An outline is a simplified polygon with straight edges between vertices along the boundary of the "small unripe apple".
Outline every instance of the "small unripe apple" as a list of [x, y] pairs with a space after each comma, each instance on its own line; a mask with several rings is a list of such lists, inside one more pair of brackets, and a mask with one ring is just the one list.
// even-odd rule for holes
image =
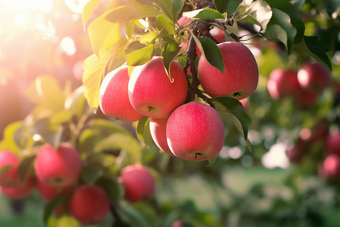
[[34, 178], [30, 177], [27, 180], [20, 185], [18, 186], [14, 186], [10, 187], [0, 186], [0, 191], [7, 197], [13, 199], [22, 199], [26, 197], [30, 194], [35, 182]]
[[129, 98], [132, 105], [139, 113], [152, 118], [167, 118], [174, 109], [185, 101], [187, 94], [187, 89], [188, 89], [186, 76], [183, 70], [178, 63], [172, 62], [170, 69], [172, 81], [169, 78], [163, 64], [162, 57], [157, 56], [144, 65], [138, 66], [134, 69], [131, 75], [128, 86]]
[[108, 116], [115, 118], [122, 119], [129, 122], [137, 121], [143, 116], [134, 109], [131, 104], [128, 95], [128, 84], [130, 78], [128, 72], [128, 66], [122, 66], [107, 74], [102, 83], [100, 87], [99, 98], [100, 107], [103, 113]]
[[174, 155], [171, 151], [167, 143], [166, 130], [166, 126], [168, 118], [159, 119], [155, 119], [151, 118], [150, 121], [149, 125], [150, 127], [150, 132], [153, 139], [157, 146], [163, 151], [173, 156], [175, 156]]
[[214, 108], [196, 101], [193, 101], [182, 105], [173, 111], [168, 120], [166, 130], [167, 141], [171, 151], [177, 157], [191, 161], [200, 161], [210, 159], [218, 155], [222, 148], [224, 143], [225, 133], [223, 121], [218, 113]]
[[216, 45], [220, 50], [224, 63], [225, 73], [223, 73], [208, 63], [207, 59], [202, 55], [198, 64], [198, 71], [199, 79], [204, 90], [212, 97], [223, 96], [229, 96], [241, 100], [251, 95], [257, 87], [259, 75], [256, 61], [250, 50], [242, 44], [237, 42], [226, 42]]
[[131, 202], [145, 201], [149, 201], [153, 199], [155, 190], [155, 181], [149, 170], [145, 166], [136, 164], [137, 165], [130, 165], [123, 168], [120, 175], [119, 180], [125, 188], [125, 199]]
[[36, 174], [40, 181], [50, 186], [57, 187], [64, 187], [69, 186], [75, 184], [78, 179], [81, 170], [82, 164], [78, 151], [71, 146], [70, 144], [66, 143], [61, 143], [56, 151], [52, 146], [48, 144], [43, 147], [36, 156], [35, 165], [34, 164]]
[[340, 132], [336, 132], [338, 133], [329, 134], [326, 139], [326, 152], [329, 154], [336, 154], [340, 156]]
[[275, 69], [270, 74], [269, 80], [267, 84], [268, 91], [272, 98], [275, 99], [281, 99], [286, 97], [295, 93], [299, 90], [299, 85], [297, 77], [297, 73], [293, 70], [289, 70]]
[[330, 84], [330, 76], [329, 72], [326, 67], [323, 66], [323, 65], [318, 62], [313, 62], [315, 63], [308, 63], [303, 66], [298, 72], [298, 80], [301, 87], [305, 90], [306, 90], [314, 92], [320, 92]]
[[6, 166], [12, 165], [12, 167], [9, 167], [9, 168], [6, 173], [4, 173], [0, 179], [0, 186], [11, 187], [17, 186], [21, 183], [17, 173], [17, 168], [20, 162], [19, 158], [9, 151], [4, 150], [6, 151], [0, 151], [0, 169]]
[[99, 187], [95, 185], [83, 185], [76, 189], [71, 198], [69, 202], [69, 210], [72, 216], [76, 218], [79, 222], [85, 225], [95, 225], [101, 223], [105, 218], [108, 213], [110, 206], [108, 198], [104, 191]]
[[36, 186], [41, 196], [47, 201], [49, 201], [61, 195], [65, 195], [69, 194], [72, 190], [72, 187], [74, 186], [60, 187], [54, 187], [47, 185], [43, 182], [38, 179], [36, 181]]

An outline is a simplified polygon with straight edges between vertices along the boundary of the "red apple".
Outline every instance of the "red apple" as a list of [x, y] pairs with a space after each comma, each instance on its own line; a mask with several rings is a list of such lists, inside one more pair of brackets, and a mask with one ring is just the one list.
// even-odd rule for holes
[[217, 69], [210, 65], [204, 56], [201, 56], [198, 65], [198, 69], [199, 79], [204, 90], [212, 97], [223, 96], [229, 96], [241, 100], [251, 95], [257, 87], [259, 75], [256, 61], [250, 50], [242, 44], [237, 42], [225, 42], [217, 45], [221, 52], [225, 68], [225, 72], [224, 74]]
[[163, 64], [162, 57], [154, 57], [151, 61], [141, 66], [137, 66], [132, 72], [128, 86], [129, 98], [132, 105], [139, 113], [152, 118], [167, 118], [174, 109], [185, 101], [187, 94], [187, 90], [188, 88], [186, 76], [183, 70], [178, 63], [172, 62], [170, 69], [172, 81], [170, 81]]
[[321, 64], [317, 62], [313, 62], [315, 63], [308, 63], [303, 66], [298, 72], [298, 80], [301, 87], [305, 90], [311, 91], [314, 92], [320, 92], [330, 84], [330, 76], [329, 72], [326, 67], [325, 67]]
[[129, 99], [128, 92], [128, 84], [130, 78], [128, 72], [128, 66], [122, 66], [107, 74], [102, 83], [100, 87], [99, 101], [102, 112], [106, 115], [115, 118], [119, 118], [131, 122], [139, 120], [143, 115], [137, 112], [132, 106]]
[[319, 95], [318, 93], [305, 90], [304, 91], [301, 87], [300, 90], [298, 90], [294, 96], [295, 102], [299, 105], [303, 107], [309, 107], [313, 106], [316, 102]]
[[73, 186], [61, 187], [54, 187], [47, 185], [43, 182], [38, 179], [36, 181], [36, 186], [40, 194], [46, 201], [50, 201], [60, 195], [66, 195], [70, 193], [72, 189]]
[[50, 186], [57, 187], [64, 187], [69, 186], [75, 184], [78, 179], [81, 170], [82, 164], [78, 151], [71, 146], [70, 144], [66, 143], [61, 143], [56, 151], [52, 146], [48, 144], [43, 147], [36, 156], [35, 165], [34, 164], [36, 174], [40, 181]]
[[183, 227], [183, 221], [178, 219], [179, 220], [175, 220], [172, 224], [171, 227]]
[[119, 180], [123, 185], [125, 189], [125, 199], [131, 202], [144, 201], [149, 201], [153, 199], [155, 190], [155, 181], [153, 177], [148, 169], [142, 165], [135, 164], [137, 165], [130, 165], [123, 168], [120, 175]]
[[299, 84], [297, 78], [297, 74], [298, 73], [293, 70], [289, 70], [275, 69], [270, 74], [269, 80], [267, 84], [267, 87], [270, 94], [273, 99], [281, 99], [286, 97], [295, 93], [299, 90]]
[[153, 139], [157, 146], [163, 151], [173, 156], [175, 155], [171, 152], [171, 151], [167, 143], [166, 130], [166, 126], [168, 118], [160, 119], [155, 119], [151, 118], [150, 121], [149, 125], [150, 127], [150, 132]]
[[340, 158], [338, 155], [334, 154], [329, 154], [325, 159], [322, 164], [318, 166], [318, 172], [320, 176], [329, 179], [340, 179]]
[[294, 163], [301, 163], [304, 157], [304, 151], [306, 146], [306, 142], [305, 142], [300, 138], [299, 138], [292, 149], [286, 151], [286, 154], [289, 160]]
[[7, 197], [13, 199], [22, 199], [26, 197], [30, 194], [32, 189], [34, 185], [34, 178], [30, 177], [25, 181], [25, 182], [18, 186], [9, 186], [11, 187], [0, 186], [0, 191]]
[[224, 144], [225, 132], [223, 122], [219, 114], [213, 107], [195, 101], [179, 106], [170, 116], [168, 120], [166, 130], [167, 142], [173, 154], [180, 158], [191, 161], [200, 161], [210, 159], [216, 156], [221, 150]]
[[13, 167], [9, 167], [9, 169], [4, 173], [0, 179], [0, 184], [1, 186], [10, 187], [17, 186], [21, 183], [17, 173], [17, 168], [20, 162], [19, 158], [9, 151], [8, 151], [5, 150], [0, 152], [0, 169], [6, 166], [10, 166], [11, 165]]
[[110, 206], [108, 198], [104, 191], [99, 187], [95, 185], [83, 185], [76, 189], [76, 190], [73, 194], [69, 202], [69, 210], [72, 216], [76, 218], [79, 222], [85, 225], [95, 225], [101, 223], [105, 218], [108, 213]]
[[336, 154], [340, 156], [340, 132], [336, 132], [338, 133], [332, 133], [327, 136], [326, 141], [326, 152], [329, 154]]

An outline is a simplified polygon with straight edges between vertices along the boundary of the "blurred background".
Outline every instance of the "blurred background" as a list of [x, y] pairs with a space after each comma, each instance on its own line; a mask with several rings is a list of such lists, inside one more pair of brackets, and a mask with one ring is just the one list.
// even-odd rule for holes
[[[206, 162], [193, 163], [170, 157], [158, 157], [157, 152], [147, 158], [147, 163], [158, 171], [157, 203], [169, 216], [181, 218], [192, 217], [211, 226], [245, 227], [262, 226], [298, 226], [332, 227], [340, 226], [340, 158], [336, 155], [327, 162], [330, 137], [335, 136], [332, 143], [340, 156], [340, 139], [339, 135], [340, 121], [340, 0], [291, 0], [299, 11], [305, 23], [307, 35], [320, 37], [322, 43], [330, 50], [328, 54], [333, 67], [331, 84], [312, 101], [307, 104], [289, 96], [282, 98], [272, 97], [267, 86], [271, 72], [277, 68], [298, 70], [312, 59], [295, 48], [289, 56], [283, 45], [254, 38], [244, 41], [254, 54], [259, 67], [260, 79], [256, 92], [242, 103], [252, 122], [249, 131], [249, 139], [252, 145], [252, 152], [248, 150], [242, 138], [230, 120], [225, 119], [226, 135], [225, 145], [213, 166], [208, 168]], [[25, 90], [41, 75], [53, 76], [63, 88], [69, 86], [74, 90], [82, 84], [82, 61], [93, 53], [87, 32], [82, 25], [81, 16], [82, 9], [88, 0], [0, 0], [0, 140], [4, 137], [6, 126], [13, 122], [24, 119], [34, 106], [33, 102], [25, 96]], [[18, 226], [31, 227], [43, 226], [42, 217], [45, 203], [34, 191], [29, 198], [23, 201], [12, 201], [0, 194], [0, 227]], [[91, 17], [90, 22], [108, 9], [123, 4], [123, 0], [103, 0]], [[240, 23], [239, 36], [248, 37], [258, 29]], [[157, 221], [157, 213], [137, 204], [146, 217]], [[109, 218], [99, 226], [111, 226]], [[118, 123], [132, 129], [131, 124]], [[99, 112], [97, 117], [105, 117]]]

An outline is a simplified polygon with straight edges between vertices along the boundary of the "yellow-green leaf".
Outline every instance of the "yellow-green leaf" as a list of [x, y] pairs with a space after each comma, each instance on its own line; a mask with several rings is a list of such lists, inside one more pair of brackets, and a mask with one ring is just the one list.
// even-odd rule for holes
[[152, 33], [148, 33], [144, 35], [140, 38], [140, 43], [145, 44], [149, 44], [154, 42], [154, 40], [158, 37], [158, 33], [156, 32], [150, 32]]
[[91, 0], [89, 1], [85, 4], [85, 5], [83, 9], [82, 16], [83, 26], [85, 27], [88, 20], [97, 6], [100, 2], [102, 0]]
[[130, 66], [135, 66], [142, 65], [150, 61], [154, 55], [155, 53], [155, 49], [153, 44], [151, 44], [146, 47], [132, 52], [132, 53], [127, 56], [127, 65]]

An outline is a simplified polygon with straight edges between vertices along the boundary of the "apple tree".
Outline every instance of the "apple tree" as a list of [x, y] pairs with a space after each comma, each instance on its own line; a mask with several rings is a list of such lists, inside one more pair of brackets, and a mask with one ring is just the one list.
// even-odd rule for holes
[[[83, 61], [82, 85], [73, 90], [67, 82], [63, 88], [54, 77], [38, 76], [23, 92], [35, 105], [25, 119], [8, 125], [0, 144], [0, 191], [11, 199], [24, 199], [35, 189], [45, 202], [43, 221], [46, 226], [68, 225], [131, 226], [252, 226], [251, 222], [265, 222], [270, 226], [281, 220], [284, 227], [297, 223], [323, 223], [323, 216], [318, 214], [317, 205], [329, 199], [319, 198], [312, 200], [304, 197], [319, 195], [319, 191], [327, 191], [330, 198], [337, 198], [332, 192], [340, 187], [339, 86], [336, 82], [339, 75], [339, 38], [340, 30], [338, 26], [339, 0], [308, 0], [138, 0], [112, 1], [89, 0], [82, 10], [82, 25], [88, 33], [93, 53]], [[224, 173], [234, 166], [260, 166], [273, 151], [283, 160], [300, 163], [285, 173], [278, 172], [282, 185], [275, 187], [265, 182], [255, 184], [243, 183], [250, 189], [242, 193], [229, 184], [230, 174]], [[196, 185], [207, 184], [204, 194], [209, 198], [196, 198], [191, 201], [181, 201], [176, 190], [176, 178], [191, 176], [181, 180], [182, 191], [189, 191], [189, 197], [201, 194]], [[201, 208], [212, 203], [213, 211]], [[233, 158], [238, 153], [245, 156], [241, 159]]]

